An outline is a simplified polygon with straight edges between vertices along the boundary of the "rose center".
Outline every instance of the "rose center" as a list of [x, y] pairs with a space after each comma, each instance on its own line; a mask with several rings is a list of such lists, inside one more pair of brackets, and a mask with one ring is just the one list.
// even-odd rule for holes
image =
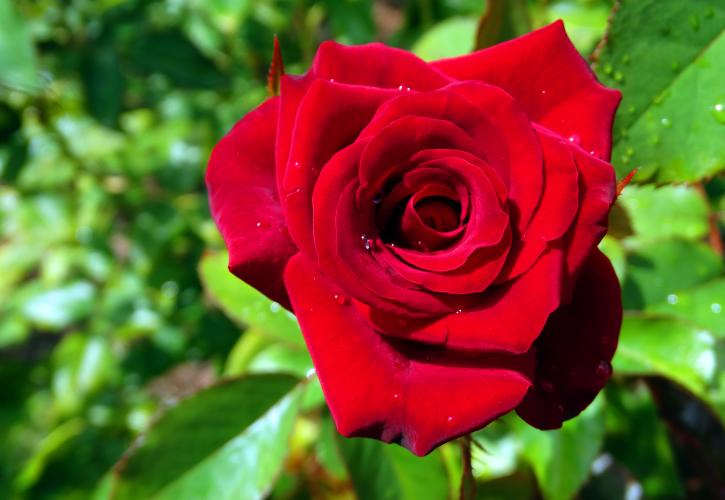
[[414, 205], [414, 208], [423, 223], [433, 230], [440, 232], [447, 232], [456, 229], [460, 224], [461, 207], [459, 202], [453, 200], [445, 197], [435, 196], [423, 199]]

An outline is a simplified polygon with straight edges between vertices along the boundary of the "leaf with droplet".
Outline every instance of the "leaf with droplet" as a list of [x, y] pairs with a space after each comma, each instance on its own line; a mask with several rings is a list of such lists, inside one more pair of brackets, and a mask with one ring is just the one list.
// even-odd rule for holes
[[725, 58], [725, 3], [706, 0], [619, 0], [604, 41], [595, 54], [597, 73], [603, 84], [623, 90], [623, 100], [615, 122], [613, 163], [622, 177], [634, 167], [641, 167], [637, 180], [677, 181], [694, 180], [715, 174], [725, 169], [725, 150], [722, 146], [722, 139], [725, 134], [725, 117], [719, 118], [725, 104], [725, 91], [722, 62]]
[[273, 50], [273, 55], [268, 74], [267, 84], [269, 96], [275, 96], [279, 95], [281, 78], [285, 73], [279, 42], [277, 35], [274, 35]]
[[143, 498], [168, 499], [186, 499], [213, 498], [217, 499], [262, 498], [269, 492], [283, 464], [299, 403], [299, 387], [295, 378], [282, 375], [257, 375], [226, 381], [200, 392], [167, 411], [129, 450], [116, 466], [112, 497], [119, 500]]
[[716, 371], [715, 339], [711, 332], [669, 316], [654, 316], [638, 314], [627, 314], [624, 319], [618, 346], [613, 362], [614, 374], [659, 375], [673, 380], [707, 401], [710, 384], [713, 382]]
[[259, 333], [266, 335], [270, 338], [302, 346], [304, 342], [296, 320], [294, 316], [277, 303], [270, 300], [251, 286], [245, 283], [229, 272], [227, 265], [228, 257], [226, 252], [206, 253], [202, 258], [199, 267], [199, 274], [206, 293], [217, 303], [227, 316], [244, 327], [250, 327]]
[[[674, 240], [652, 241], [639, 245], [628, 253], [626, 275], [622, 288], [624, 308], [631, 310], [642, 309], [649, 305], [661, 303], [669, 295], [718, 277], [723, 269], [722, 257], [705, 244], [678, 239]], [[683, 272], [683, 262], [687, 267]]]
[[689, 321], [712, 332], [716, 337], [725, 339], [725, 278], [720, 278], [695, 287], [669, 295], [665, 301], [647, 307], [648, 311], [664, 313]]

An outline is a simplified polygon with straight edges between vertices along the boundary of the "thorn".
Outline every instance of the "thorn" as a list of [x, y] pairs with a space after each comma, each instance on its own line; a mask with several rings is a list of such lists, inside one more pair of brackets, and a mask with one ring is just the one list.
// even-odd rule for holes
[[277, 35], [274, 35], [273, 55], [268, 74], [267, 88], [270, 96], [278, 96], [279, 94], [281, 77], [284, 75], [284, 67]]
[[631, 172], [627, 174], [624, 178], [617, 183], [616, 188], [616, 196], [619, 197], [624, 189], [631, 181], [634, 176], [637, 172], [639, 168], [634, 168]]

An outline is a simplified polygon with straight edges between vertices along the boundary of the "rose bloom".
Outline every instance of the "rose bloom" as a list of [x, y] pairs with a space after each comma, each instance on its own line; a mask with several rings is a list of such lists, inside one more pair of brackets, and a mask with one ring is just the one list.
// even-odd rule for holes
[[213, 150], [207, 172], [212, 214], [229, 248], [231, 272], [296, 314], [336, 426], [344, 436], [365, 436], [399, 443], [420, 456], [449, 440], [482, 427], [512, 409], [533, 426], [547, 430], [580, 413], [608, 380], [621, 322], [621, 291], [609, 260], [596, 248], [607, 229], [608, 213], [615, 198], [615, 173], [609, 162], [612, 121], [621, 95], [602, 86], [568, 39], [561, 21], [521, 37], [465, 56], [426, 63], [409, 52], [376, 44], [350, 47], [331, 42], [322, 43], [307, 74], [282, 77], [279, 96], [270, 98], [241, 119]]

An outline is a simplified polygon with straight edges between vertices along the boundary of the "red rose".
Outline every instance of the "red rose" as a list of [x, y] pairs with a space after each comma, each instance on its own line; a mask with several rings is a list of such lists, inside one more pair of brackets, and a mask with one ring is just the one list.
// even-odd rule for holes
[[405, 51], [374, 44], [349, 48], [329, 41], [320, 46], [312, 67], [304, 76], [283, 76], [280, 96], [269, 99], [240, 121], [214, 149], [207, 173], [212, 212], [230, 251], [230, 271], [296, 313], [336, 425], [342, 434], [396, 441], [421, 456], [448, 439], [473, 431], [512, 409], [536, 428], [556, 428], [587, 406], [609, 378], [621, 320], [620, 288], [609, 261], [597, 250], [615, 194], [615, 175], [610, 163], [611, 125], [621, 94], [600, 85], [558, 22], [530, 34], [467, 56], [427, 63]]

